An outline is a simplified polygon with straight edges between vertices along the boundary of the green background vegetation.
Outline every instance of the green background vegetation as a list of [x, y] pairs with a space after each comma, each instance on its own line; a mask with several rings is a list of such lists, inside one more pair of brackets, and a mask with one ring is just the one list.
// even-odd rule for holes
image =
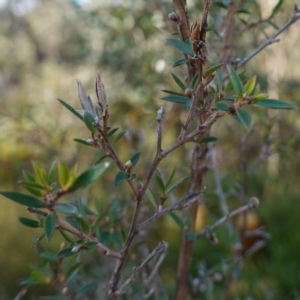
[[[95, 98], [93, 83], [98, 71], [105, 84], [112, 122], [117, 127], [130, 130], [130, 138], [120, 141], [121, 158], [128, 159], [136, 148], [142, 152], [141, 169], [147, 168], [147, 159], [151, 158], [155, 149], [155, 121], [157, 108], [162, 105], [166, 108], [163, 146], [168, 145], [176, 136], [185, 110], [182, 106], [161, 101], [162, 89], [176, 89], [176, 84], [172, 80], [170, 72], [174, 72], [183, 79], [186, 71], [184, 67], [172, 70], [172, 62], [181, 55], [165, 42], [176, 29], [166, 16], [174, 9], [171, 1], [89, 1], [82, 5], [75, 1], [11, 1], [1, 6], [0, 13], [0, 190], [22, 190], [16, 182], [21, 179], [21, 169], [31, 170], [31, 160], [36, 161], [48, 168], [55, 159], [63, 160], [70, 168], [78, 162], [79, 170], [83, 170], [99, 157], [99, 153], [74, 142], [73, 138], [89, 138], [89, 132], [56, 99], [61, 98], [75, 107], [80, 107], [77, 95], [76, 79], [80, 79], [89, 94]], [[299, 136], [300, 124], [299, 111], [280, 112], [281, 116], [269, 132], [271, 122], [266, 121], [266, 116], [271, 119], [278, 118], [279, 112], [273, 111], [255, 115], [254, 120], [258, 124], [254, 132], [247, 140], [247, 150], [241, 155], [239, 144], [247, 129], [228, 118], [221, 119], [214, 127], [213, 134], [219, 138], [215, 145], [218, 150], [218, 160], [225, 190], [230, 207], [236, 207], [240, 204], [236, 196], [244, 188], [245, 197], [256, 195], [262, 202], [256, 213], [258, 220], [272, 236], [266, 248], [259, 256], [248, 259], [242, 270], [242, 276], [232, 288], [232, 295], [248, 295], [258, 299], [300, 299], [300, 288], [299, 181], [300, 171]], [[299, 107], [300, 85], [300, 50], [299, 22], [281, 36], [281, 43], [272, 45], [250, 62], [246, 69], [246, 77], [257, 74], [262, 90], [268, 92], [271, 98], [278, 98]], [[0, 299], [12, 299], [19, 291], [18, 282], [26, 273], [26, 264], [37, 264], [37, 249], [29, 247], [38, 233], [33, 229], [27, 229], [16, 220], [19, 215], [27, 216], [23, 208], [0, 197]], [[162, 276], [171, 290], [178, 252], [180, 233], [179, 228], [168, 216], [160, 224], [160, 236], [149, 236], [154, 245], [161, 239], [170, 243], [169, 254], [161, 269]], [[218, 229], [217, 233], [220, 241], [219, 245], [213, 247], [208, 241], [202, 240], [197, 241], [194, 254], [195, 262], [205, 261], [208, 269], [220, 261], [229, 252], [225, 229]], [[264, 30], [263, 26], [242, 36], [237, 35], [234, 40], [234, 57], [243, 57], [257, 46], [274, 28]], [[214, 180], [209, 171], [206, 180], [207, 191], [202, 219], [199, 226], [209, 224], [221, 216], [214, 190]], [[178, 166], [178, 176], [187, 175], [190, 161], [189, 151], [193, 145], [187, 145], [173, 153], [160, 167], [166, 175], [170, 173], [174, 165]], [[254, 165], [267, 135], [271, 140], [275, 154], [257, 166], [245, 183], [241, 173], [241, 158], [243, 154], [250, 168]], [[238, 19], [257, 20], [258, 14], [253, 1], [243, 1], [243, 7], [251, 13], [241, 13], [236, 18], [238, 24], [243, 25]], [[293, 1], [285, 0], [282, 9], [273, 22], [280, 26], [291, 16]], [[209, 60], [213, 63], [218, 59], [218, 35], [211, 31], [207, 40], [211, 43]], [[211, 22], [215, 27], [227, 11], [213, 4]], [[200, 1], [191, 1], [189, 8], [192, 20], [199, 20], [201, 9]], [[102, 193], [111, 193], [114, 185], [103, 187]], [[267, 15], [265, 1], [261, 1], [262, 14]], [[53, 251], [57, 251], [60, 241], [50, 245]], [[188, 183], [178, 193], [184, 195]], [[91, 193], [97, 195], [97, 189], [93, 185]], [[34, 291], [31, 297], [35, 298], [38, 292]]]

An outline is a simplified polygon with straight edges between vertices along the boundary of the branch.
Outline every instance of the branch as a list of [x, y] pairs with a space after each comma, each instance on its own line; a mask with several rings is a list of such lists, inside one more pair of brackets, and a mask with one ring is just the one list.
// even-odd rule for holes
[[181, 210], [189, 206], [200, 198], [198, 197], [204, 193], [202, 192], [198, 192], [200, 193], [194, 193], [187, 196], [175, 202], [171, 205], [165, 208], [159, 212], [157, 212], [152, 216], [148, 219], [142, 223], [138, 225], [138, 230], [140, 230], [146, 227], [152, 223], [154, 221], [164, 215], [172, 211], [177, 210]]
[[227, 214], [220, 219], [211, 226], [209, 226], [200, 231], [196, 236], [199, 238], [203, 236], [209, 237], [209, 239], [212, 235], [212, 232], [217, 228], [224, 224], [227, 220], [235, 216], [243, 213], [254, 208], [258, 207], [259, 203], [259, 201], [256, 197], [252, 197], [249, 202], [251, 202], [248, 204], [238, 208], [230, 213]]
[[299, 8], [295, 5], [293, 14], [291, 18], [276, 32], [260, 46], [256, 49], [249, 55], [242, 60], [237, 64], [237, 68], [238, 68], [244, 65], [261, 51], [267, 46], [279, 41], [280, 40], [276, 39], [280, 34], [293, 24], [300, 19], [300, 12]]
[[150, 260], [152, 260], [159, 252], [163, 252], [163, 253], [157, 263], [148, 279], [149, 283], [150, 282], [153, 276], [153, 272], [155, 272], [156, 273], [158, 268], [165, 256], [168, 248], [168, 244], [165, 242], [161, 242], [146, 258], [138, 267], [134, 267], [132, 275], [121, 285], [119, 289], [115, 291], [115, 295], [119, 295], [122, 294], [124, 289], [130, 284], [134, 281], [140, 272]]

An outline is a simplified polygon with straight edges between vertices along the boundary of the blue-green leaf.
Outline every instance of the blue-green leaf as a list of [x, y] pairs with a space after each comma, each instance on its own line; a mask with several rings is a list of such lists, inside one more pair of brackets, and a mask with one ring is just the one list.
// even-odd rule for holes
[[167, 96], [160, 98], [163, 100], [172, 102], [176, 103], [185, 104], [189, 101], [190, 101], [190, 99], [184, 96], [172, 95], [168, 96]]
[[55, 211], [62, 213], [74, 215], [78, 215], [79, 213], [78, 208], [73, 205], [69, 203], [56, 203], [54, 206]]
[[76, 110], [64, 101], [60, 99], [57, 100], [71, 112], [80, 119], [83, 120], [83, 116]]
[[89, 146], [93, 146], [93, 142], [92, 139], [82, 139], [74, 138], [76, 139], [72, 139], [75, 141], [82, 144]]
[[121, 171], [117, 173], [114, 180], [114, 186], [118, 185], [121, 181], [128, 179], [128, 173], [123, 171]]
[[68, 192], [72, 192], [86, 187], [96, 180], [106, 171], [109, 166], [109, 162], [104, 162], [106, 163], [99, 164], [90, 168], [84, 172], [79, 175], [75, 180], [73, 184], [68, 188]]
[[237, 115], [241, 122], [247, 127], [249, 127], [251, 124], [251, 117], [249, 113], [245, 110], [241, 108], [236, 109]]
[[172, 66], [172, 67], [176, 67], [186, 63], [189, 61], [186, 59], [181, 59], [176, 61], [175, 61]]
[[222, 101], [220, 101], [215, 104], [216, 109], [224, 111], [228, 111], [228, 107], [229, 107], [227, 103], [228, 102]]
[[204, 138], [200, 141], [203, 143], [207, 143], [214, 142], [218, 140], [219, 139], [213, 136], [208, 136]]
[[0, 194], [9, 199], [22, 205], [30, 207], [38, 208], [42, 208], [46, 207], [45, 203], [39, 199], [33, 196], [16, 192], [2, 191]]
[[228, 73], [231, 81], [233, 85], [234, 90], [237, 96], [242, 96], [243, 90], [243, 86], [239, 76], [232, 66], [231, 65], [227, 65]]
[[133, 155], [130, 159], [132, 166], [133, 167], [137, 164], [140, 158], [141, 152], [137, 152], [137, 153]]
[[264, 100], [259, 100], [255, 102], [255, 104], [260, 106], [272, 109], [296, 109], [296, 107], [290, 104], [280, 100], [272, 99], [262, 99]]
[[44, 223], [44, 230], [47, 241], [49, 242], [54, 232], [55, 228], [55, 224], [56, 218], [54, 214], [53, 213], [49, 213], [46, 217]]
[[175, 47], [181, 51], [193, 57], [194, 55], [194, 53], [190, 45], [182, 41], [175, 39], [167, 39], [168, 43], [169, 42]]
[[204, 72], [203, 77], [206, 78], [212, 74], [222, 66], [225, 64], [218, 64], [216, 65], [211, 67]]
[[39, 226], [39, 222], [35, 220], [24, 217], [19, 217], [18, 219], [20, 223], [26, 226], [33, 228], [38, 228]]
[[184, 91], [185, 91], [186, 87], [185, 85], [175, 74], [171, 73], [172, 77], [179, 87]]

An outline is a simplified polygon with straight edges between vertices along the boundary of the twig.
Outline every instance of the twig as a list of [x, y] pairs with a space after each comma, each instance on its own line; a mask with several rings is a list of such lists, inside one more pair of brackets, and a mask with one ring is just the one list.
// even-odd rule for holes
[[267, 241], [265, 240], [261, 240], [257, 241], [254, 245], [249, 248], [245, 254], [246, 257], [249, 257], [253, 255], [259, 251], [267, 245]]
[[156, 119], [158, 124], [157, 133], [157, 153], [161, 153], [162, 149], [161, 145], [162, 143], [162, 121], [165, 111], [163, 107], [161, 107], [157, 112], [157, 119]]
[[154, 221], [164, 215], [172, 211], [177, 210], [181, 210], [189, 206], [193, 203], [199, 199], [200, 195], [204, 194], [202, 193], [204, 192], [200, 192], [198, 193], [194, 193], [187, 196], [175, 202], [169, 206], [165, 208], [159, 212], [156, 213], [148, 219], [142, 223], [138, 225], [138, 229], [140, 230], [146, 227], [152, 223]]
[[209, 226], [200, 231], [196, 236], [197, 236], [197, 238], [204, 236], [209, 237], [211, 237], [212, 232], [217, 228], [224, 224], [228, 219], [252, 209], [258, 207], [259, 203], [259, 201], [256, 197], [252, 197], [249, 202], [251, 202], [248, 204], [238, 208], [230, 213], [229, 213], [225, 215], [211, 226]]
[[24, 287], [24, 289], [23, 287], [14, 299], [15, 300], [19, 300], [25, 296], [26, 292], [27, 294], [28, 288]]
[[[225, 195], [223, 189], [219, 172], [217, 164], [216, 155], [216, 150], [212, 144], [210, 153], [211, 155], [211, 167], [215, 181], [216, 189], [216, 193], [219, 199], [220, 206], [222, 211], [225, 215], [229, 213], [229, 210]], [[230, 219], [229, 219], [227, 223], [227, 227], [230, 234], [233, 234], [235, 231], [234, 227]]]
[[[141, 266], [135, 267], [133, 268], [133, 272], [131, 276], [120, 286], [118, 290], [116, 290], [114, 294], [117, 295], [118, 295], [122, 294], [123, 290], [136, 279], [137, 276], [140, 272], [150, 260], [152, 260], [159, 252], [163, 252], [162, 256], [164, 259], [165, 255], [163, 254], [165, 254], [168, 248], [168, 244], [165, 242], [161, 242], [146, 258], [140, 265]], [[156, 269], [153, 269], [153, 271], [156, 270], [156, 272], [159, 265], [158, 265]]]
[[96, 246], [104, 255], [113, 257], [120, 258], [121, 257], [120, 253], [114, 251], [110, 249], [103, 244], [95, 238], [90, 237], [79, 230], [75, 228], [61, 218], [57, 217], [56, 221], [59, 228], [65, 231], [67, 231], [84, 240], [87, 241], [95, 242], [96, 244]]
[[300, 19], [300, 12], [297, 6], [295, 5], [293, 14], [291, 18], [276, 32], [260, 46], [256, 49], [249, 55], [240, 61], [237, 65], [238, 68], [244, 65], [261, 51], [266, 47], [271, 44], [280, 40], [276, 39], [279, 35], [294, 23]]

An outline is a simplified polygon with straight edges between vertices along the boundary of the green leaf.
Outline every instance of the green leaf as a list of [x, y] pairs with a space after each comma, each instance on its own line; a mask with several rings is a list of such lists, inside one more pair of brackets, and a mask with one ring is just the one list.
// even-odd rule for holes
[[40, 254], [40, 258], [41, 257], [46, 260], [49, 261], [57, 261], [57, 257], [55, 253], [49, 252], [44, 252]]
[[168, 194], [169, 193], [174, 189], [185, 180], [191, 177], [189, 176], [185, 176], [187, 177], [184, 177], [180, 179], [175, 182], [168, 188], [166, 193]]
[[65, 240], [72, 244], [75, 244], [75, 240], [72, 239], [67, 233], [62, 230], [59, 230], [61, 234]]
[[113, 135], [119, 128], [119, 127], [111, 129], [110, 129], [107, 134], [107, 137], [109, 137]]
[[36, 189], [44, 191], [45, 190], [45, 186], [41, 184], [33, 182], [19, 181], [17, 182], [21, 184], [22, 184], [22, 185], [24, 188], [28, 188], [27, 187]]
[[231, 65], [227, 65], [228, 73], [231, 81], [233, 85], [234, 90], [237, 96], [242, 96], [243, 90], [243, 86], [239, 76], [232, 66]]
[[49, 242], [54, 232], [55, 228], [55, 223], [56, 219], [54, 214], [50, 213], [46, 216], [44, 224], [44, 230], [47, 241]]
[[190, 101], [190, 99], [184, 96], [170, 95], [171, 96], [167, 96], [160, 98], [163, 100], [172, 102], [176, 103], [185, 104]]
[[95, 161], [96, 162], [92, 165], [97, 165], [98, 164], [103, 160], [108, 157], [110, 156], [107, 154], [105, 154], [101, 156]]
[[86, 187], [99, 178], [106, 170], [109, 166], [109, 162], [106, 162], [92, 167], [87, 170], [79, 175], [75, 180], [73, 184], [68, 188], [68, 192], [72, 192]]
[[185, 98], [185, 95], [180, 93], [168, 90], [163, 90], [161, 91], [172, 95], [184, 96]]
[[127, 132], [127, 130], [125, 130], [120, 132], [119, 132], [115, 138], [113, 142], [114, 143], [115, 143], [123, 137]]
[[35, 178], [33, 174], [32, 174], [26, 170], [22, 170], [23, 176], [26, 181], [31, 182], [35, 182]]
[[194, 89], [195, 89], [198, 83], [198, 74], [196, 73], [193, 78], [191, 84], [191, 88]]
[[250, 14], [250, 13], [247, 9], [243, 8], [239, 8], [241, 9], [236, 10], [236, 13]]
[[39, 297], [39, 300], [68, 300], [68, 299], [67, 297], [59, 296], [45, 296], [43, 297]]
[[78, 299], [89, 291], [95, 288], [96, 286], [96, 282], [92, 282], [94, 283], [90, 283], [81, 288], [78, 292], [77, 290], [76, 296], [76, 299]]
[[58, 258], [63, 258], [76, 254], [74, 253], [77, 253], [72, 251], [74, 247], [75, 246], [70, 246], [72, 247], [68, 247], [58, 252], [57, 255]]
[[176, 61], [175, 61], [172, 66], [172, 67], [176, 67], [186, 63], [189, 61], [186, 59], [181, 59]]
[[216, 109], [224, 111], [228, 111], [228, 107], [229, 107], [227, 103], [228, 102], [222, 101], [220, 101], [215, 104]]
[[73, 140], [84, 145], [91, 146], [93, 146], [93, 142], [92, 139], [80, 139], [77, 138], [73, 139]]
[[65, 163], [59, 161], [58, 164], [58, 176], [59, 182], [61, 187], [63, 187], [68, 183], [69, 179], [69, 172], [68, 168]]
[[223, 80], [222, 75], [220, 70], [218, 69], [216, 72], [216, 76], [218, 91], [222, 91], [223, 87]]
[[222, 8], [227, 9], [227, 7], [223, 2], [219, 1], [214, 1], [216, 2], [212, 3]]
[[182, 41], [175, 39], [168, 39], [166, 40], [170, 43], [175, 47], [181, 51], [191, 56], [192, 58], [194, 55], [194, 53], [190, 45]]
[[277, 4], [276, 4], [272, 10], [272, 15], [271, 13], [272, 16], [276, 14], [279, 10], [281, 7], [283, 3], [283, 0], [279, 0]]
[[20, 204], [25, 206], [37, 208], [42, 208], [46, 207], [45, 203], [39, 199], [33, 196], [16, 192], [2, 191], [1, 190], [0, 194], [7, 198]]
[[183, 222], [178, 215], [171, 211], [169, 214], [173, 220], [179, 227], [184, 228], [184, 224]]
[[206, 78], [212, 74], [222, 66], [225, 64], [218, 64], [216, 65], [211, 67], [204, 72], [203, 77]]
[[38, 228], [39, 226], [39, 222], [35, 220], [24, 217], [19, 217], [18, 219], [20, 223], [26, 226], [33, 228]]
[[82, 264], [81, 263], [77, 263], [71, 267], [68, 271], [66, 276], [67, 278], [67, 282], [69, 282], [76, 276], [79, 271]]
[[287, 109], [291, 110], [292, 109], [296, 109], [296, 107], [290, 104], [280, 100], [272, 99], [262, 99], [264, 100], [259, 100], [255, 102], [255, 106], [256, 105], [272, 109]]
[[154, 207], [156, 211], [157, 208], [157, 204], [155, 200], [155, 198], [153, 194], [150, 189], [147, 188], [146, 193], [146, 195]]
[[43, 185], [48, 185], [46, 172], [45, 169], [38, 165], [36, 162], [32, 161], [32, 164], [34, 168], [35, 172], [37, 175], [37, 180], [35, 180]]
[[53, 161], [49, 169], [47, 176], [48, 182], [51, 183], [54, 181], [56, 168], [57, 168], [57, 161], [55, 161], [57, 160]]
[[203, 143], [207, 143], [214, 142], [218, 140], [219, 139], [213, 136], [208, 136], [204, 138], [200, 141]]
[[54, 209], [58, 212], [68, 214], [74, 215], [78, 215], [79, 213], [78, 209], [74, 205], [67, 203], [57, 203], [54, 205]]
[[118, 185], [121, 182], [127, 179], [128, 179], [128, 173], [124, 171], [121, 171], [117, 173], [114, 180], [114, 186]]
[[77, 83], [78, 89], [78, 94], [82, 107], [84, 110], [84, 112], [90, 114], [93, 118], [97, 116], [94, 106], [91, 99], [86, 93], [80, 81], [78, 79]]
[[89, 112], [85, 112], [84, 115], [83, 119], [87, 127], [92, 133], [96, 133], [97, 131], [97, 130], [94, 126], [95, 119], [94, 118]]
[[135, 166], [138, 162], [140, 158], [141, 152], [137, 152], [137, 153], [133, 155], [130, 159], [132, 166], [132, 167], [136, 167]]
[[36, 238], [31, 246], [31, 248], [35, 247], [42, 239], [43, 241], [43, 239], [45, 236], [44, 232], [42, 235]]
[[185, 85], [175, 74], [171, 73], [172, 77], [179, 87], [184, 91], [185, 91], [186, 87]]
[[245, 110], [241, 108], [238, 108], [236, 111], [237, 115], [242, 123], [247, 127], [249, 127], [251, 124], [251, 117], [249, 113]]
[[70, 111], [76, 116], [80, 119], [83, 120], [83, 116], [76, 110], [68, 104], [62, 100], [60, 99], [57, 100]]
[[255, 75], [249, 79], [245, 85], [243, 89], [243, 93], [245, 93], [247, 95], [251, 95], [255, 89], [256, 83], [256, 75]]
[[160, 174], [158, 173], [156, 173], [155, 180], [156, 178], [156, 182], [158, 189], [159, 193], [164, 194], [165, 194], [166, 190], [166, 188], [162, 178]]
[[176, 167], [175, 167], [168, 178], [166, 185], [166, 188], [168, 188], [173, 180], [174, 177], [176, 172]]

